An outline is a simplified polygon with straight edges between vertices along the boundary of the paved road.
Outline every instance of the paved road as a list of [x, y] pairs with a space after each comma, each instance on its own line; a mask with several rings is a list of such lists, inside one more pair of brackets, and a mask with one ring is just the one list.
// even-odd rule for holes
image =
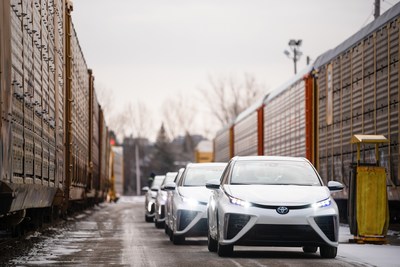
[[[144, 222], [143, 198], [127, 198], [116, 204], [103, 204], [82, 214], [41, 232], [32, 233], [24, 240], [16, 243], [14, 251], [7, 259], [0, 257], [0, 265], [19, 266], [140, 266], [205, 266], [209, 267], [214, 266], [327, 266], [396, 266], [397, 260], [392, 263], [386, 254], [400, 255], [400, 246], [380, 246], [370, 249], [382, 249], [379, 253], [389, 261], [382, 265], [386, 261], [380, 261], [379, 257], [365, 258], [364, 254], [371, 254], [367, 245], [341, 244], [339, 248], [339, 256], [335, 259], [320, 259], [319, 253], [310, 255], [302, 252], [301, 248], [261, 248], [235, 247], [235, 254], [229, 258], [220, 258], [217, 254], [208, 252], [205, 238], [190, 239], [183, 245], [175, 246], [169, 240], [163, 230], [156, 229], [153, 223]], [[342, 239], [347, 237], [342, 235]]]

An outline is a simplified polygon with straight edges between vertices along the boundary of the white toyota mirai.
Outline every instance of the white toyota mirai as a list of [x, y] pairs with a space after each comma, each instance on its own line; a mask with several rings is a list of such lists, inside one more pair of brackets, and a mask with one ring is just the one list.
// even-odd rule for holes
[[171, 215], [172, 215], [171, 233], [170, 238], [174, 244], [179, 244], [185, 241], [186, 237], [207, 236], [207, 223], [206, 208], [211, 192], [205, 188], [206, 181], [213, 179], [220, 179], [222, 173], [227, 163], [188, 163], [181, 177], [176, 185], [174, 183], [164, 186], [168, 190], [173, 190]]
[[166, 214], [166, 210], [167, 192], [164, 185], [174, 181], [178, 173], [176, 172], [167, 172], [163, 181], [157, 193], [155, 203], [155, 215], [154, 220], [156, 228], [163, 228], [165, 225]]
[[220, 180], [211, 180], [206, 183], [206, 187], [213, 190], [207, 207], [208, 221], [208, 247], [209, 251], [217, 252], [219, 256], [229, 256], [233, 251], [234, 245], [257, 246], [302, 247], [305, 253], [315, 253], [320, 247], [320, 256], [326, 258], [335, 258], [337, 253], [339, 221], [338, 210], [337, 206], [330, 194], [331, 191], [341, 191], [343, 187], [342, 183], [331, 181], [326, 187], [316, 170], [309, 161], [303, 158], [259, 156], [251, 156], [247, 157], [234, 157], [227, 166]]
[[160, 187], [165, 177], [164, 175], [156, 175], [150, 187], [143, 187], [142, 190], [146, 191], [145, 198], [145, 206], [144, 204], [145, 212], [145, 221], [148, 222], [152, 222], [154, 221], [155, 211], [155, 205], [156, 197], [158, 190]]

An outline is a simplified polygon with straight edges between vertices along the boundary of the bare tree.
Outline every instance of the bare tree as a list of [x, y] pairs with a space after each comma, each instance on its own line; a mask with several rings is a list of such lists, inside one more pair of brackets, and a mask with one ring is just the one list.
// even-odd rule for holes
[[192, 97], [181, 93], [179, 93], [175, 96], [165, 100], [162, 107], [163, 113], [163, 119], [165, 126], [168, 135], [171, 139], [179, 135], [187, 134], [192, 133], [192, 128], [193, 124], [196, 119], [197, 115], [197, 109]]
[[100, 105], [101, 105], [102, 108], [107, 117], [106, 120], [109, 121], [111, 114], [111, 110], [113, 109], [114, 105], [114, 95], [110, 89], [107, 89], [101, 86], [96, 86], [95, 88], [97, 97]]
[[200, 88], [200, 92], [206, 101], [211, 112], [223, 126], [224, 125], [228, 124], [239, 114], [250, 105], [265, 92], [265, 87], [257, 83], [257, 82], [254, 76], [246, 73], [243, 81], [239, 82], [231, 75], [227, 78], [222, 77], [216, 78], [209, 75], [209, 87], [205, 88]]
[[152, 127], [153, 123], [151, 110], [141, 101], [138, 101], [134, 104], [130, 103], [126, 105], [120, 117], [124, 123], [124, 135], [132, 134], [132, 135], [140, 138], [149, 136], [150, 132], [153, 130]]

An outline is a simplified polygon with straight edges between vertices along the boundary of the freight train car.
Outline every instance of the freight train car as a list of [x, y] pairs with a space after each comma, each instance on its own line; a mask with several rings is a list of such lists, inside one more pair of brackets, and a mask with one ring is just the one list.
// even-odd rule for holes
[[[350, 144], [351, 136], [357, 134], [381, 134], [389, 138], [389, 143], [379, 146], [379, 162], [386, 167], [388, 192], [392, 220], [400, 217], [399, 143], [399, 135], [399, 41], [400, 3], [335, 48], [319, 56], [311, 66], [279, 88], [273, 91], [265, 98], [263, 105], [257, 104], [240, 114], [232, 124], [219, 131], [214, 139], [215, 157], [224, 160], [236, 155], [285, 155], [306, 157], [316, 166], [324, 181], [337, 180], [346, 185], [348, 189], [351, 169], [351, 164], [356, 162], [356, 147]], [[365, 146], [361, 151], [364, 161], [372, 163], [375, 155], [372, 147]], [[334, 195], [341, 207], [347, 207], [348, 190]], [[263, 140], [257, 142], [257, 151], [254, 147], [256, 132], [260, 131], [260, 125], [263, 125]], [[256, 115], [262, 108], [264, 116]]]
[[5, 0], [0, 3], [0, 110], [1, 114], [0, 127], [0, 226], [7, 227], [18, 225], [28, 215], [32, 221], [42, 221], [45, 216], [50, 217], [59, 211], [66, 212], [71, 203], [88, 204], [88, 198], [105, 199], [107, 182], [107, 166], [103, 171], [100, 179], [101, 164], [108, 166], [109, 147], [104, 117], [95, 97], [92, 72], [88, 70], [71, 18], [72, 4], [65, 0]]
[[313, 156], [313, 144], [311, 140], [313, 133], [312, 123], [313, 119], [312, 82], [313, 78], [312, 73], [312, 67], [308, 67], [279, 88], [270, 93], [264, 102], [264, 111], [263, 122], [258, 124], [264, 124], [264, 134], [263, 139], [264, 151], [264, 155], [270, 155], [291, 156], [304, 157], [308, 158], [311, 162], [315, 163]]
[[[320, 56], [314, 65], [318, 72], [317, 87], [318, 119], [318, 168], [322, 176], [327, 180], [331, 180], [335, 178], [348, 185], [350, 177], [350, 162], [356, 162], [356, 146], [350, 144], [351, 135], [360, 134], [384, 135], [389, 140], [388, 144], [379, 145], [379, 161], [387, 170], [387, 180], [389, 200], [400, 200], [399, 155], [399, 102], [399, 39], [400, 5], [396, 6], [334, 49]], [[375, 153], [373, 147], [364, 147], [361, 154], [364, 162], [375, 162]]]
[[64, 154], [64, 133], [63, 129], [64, 113], [64, 52], [65, 34], [63, 24], [64, 5], [63, 1], [26, 1], [6, 1], [1, 1], [0, 8], [1, 20], [0, 39], [0, 60], [1, 110], [0, 185], [0, 217], [4, 219], [8, 214], [6, 222], [19, 223], [30, 209], [34, 208], [38, 209], [51, 207], [57, 193], [61, 195], [64, 187], [65, 177], [63, 162]]
[[264, 129], [263, 125], [264, 107], [264, 97], [257, 101], [251, 106], [240, 114], [238, 116], [234, 122], [233, 131], [234, 132], [233, 139], [234, 146], [233, 149], [236, 155], [242, 156], [253, 155], [263, 155], [264, 151], [263, 147], [263, 137]]
[[119, 198], [123, 195], [124, 190], [123, 189], [124, 182], [123, 167], [124, 169], [123, 163], [124, 159], [123, 158], [123, 146], [112, 146], [110, 153], [110, 165], [109, 169], [110, 173], [110, 183], [109, 190], [107, 198], [109, 202], [117, 202]]
[[227, 162], [234, 155], [232, 138], [233, 138], [233, 125], [229, 125], [218, 131], [215, 138], [214, 139], [214, 161], [217, 162]]

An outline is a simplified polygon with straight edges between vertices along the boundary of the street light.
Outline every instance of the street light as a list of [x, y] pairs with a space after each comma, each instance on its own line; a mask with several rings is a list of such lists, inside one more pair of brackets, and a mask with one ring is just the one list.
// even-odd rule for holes
[[291, 39], [288, 44], [292, 52], [291, 54], [288, 50], [284, 50], [284, 54], [294, 61], [294, 72], [296, 75], [297, 71], [297, 61], [299, 60], [303, 53], [299, 50], [299, 46], [300, 47], [302, 43], [302, 39], [298, 40]]

